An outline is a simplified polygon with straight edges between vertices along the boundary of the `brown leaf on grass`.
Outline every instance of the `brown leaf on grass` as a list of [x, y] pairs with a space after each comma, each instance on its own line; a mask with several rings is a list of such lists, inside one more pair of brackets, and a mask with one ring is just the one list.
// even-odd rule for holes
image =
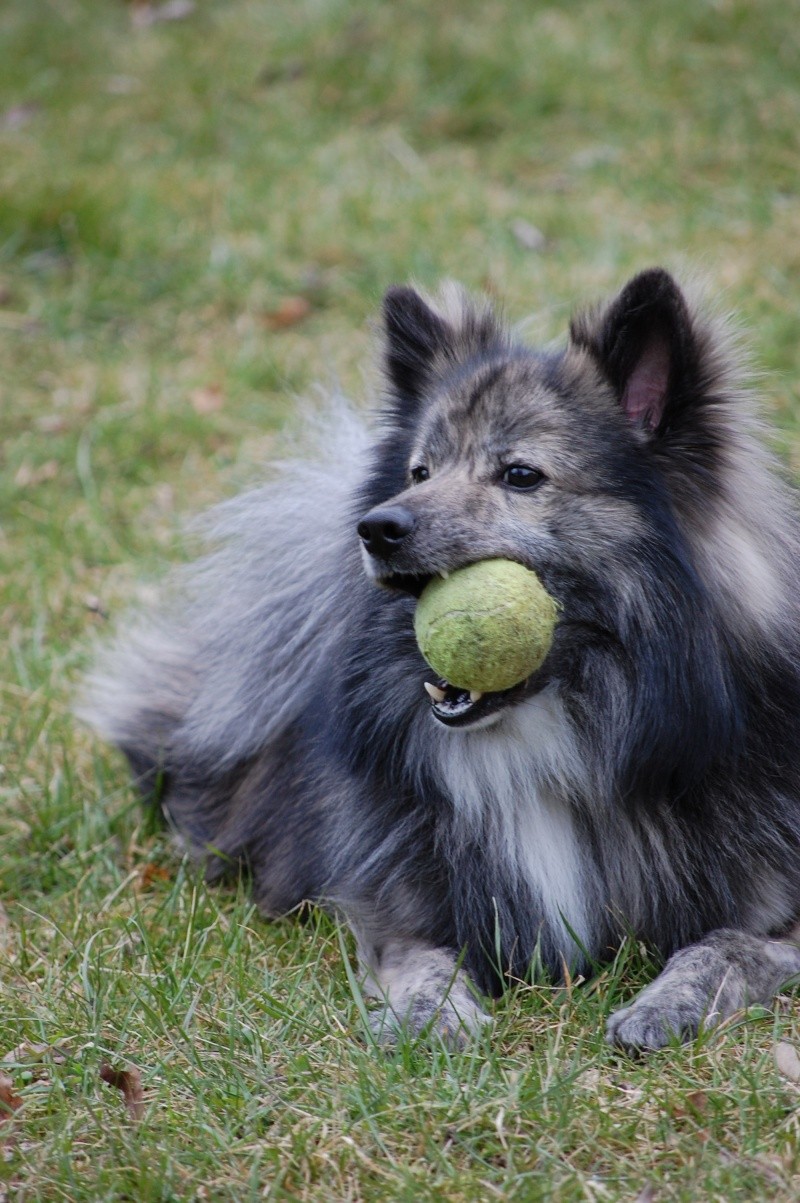
[[774, 1048], [774, 1058], [777, 1069], [784, 1076], [795, 1083], [800, 1082], [800, 1056], [794, 1045], [785, 1041], [778, 1041]]
[[305, 320], [310, 314], [312, 310], [311, 304], [304, 296], [285, 296], [276, 307], [264, 315], [264, 323], [269, 329], [276, 330], [289, 328]]
[[223, 391], [219, 384], [212, 384], [193, 391], [190, 398], [192, 406], [199, 415], [207, 415], [221, 410], [225, 399]]
[[673, 1119], [677, 1121], [691, 1120], [698, 1126], [695, 1133], [696, 1139], [703, 1141], [710, 1139], [708, 1132], [699, 1127], [700, 1122], [704, 1119], [710, 1104], [709, 1096], [703, 1090], [696, 1090], [687, 1093], [681, 1100], [670, 1105], [669, 1111]]
[[132, 1121], [136, 1123], [140, 1121], [144, 1112], [144, 1094], [139, 1070], [134, 1067], [124, 1070], [115, 1069], [108, 1063], [103, 1063], [100, 1068], [100, 1078], [109, 1085], [114, 1087], [122, 1092], [127, 1110]]
[[6, 1064], [26, 1061], [30, 1059], [38, 1059], [49, 1049], [49, 1045], [42, 1043], [26, 1041], [11, 1050], [0, 1058]]
[[5, 1074], [0, 1073], [0, 1124], [2, 1124], [11, 1118], [14, 1112], [21, 1106], [23, 1101], [21, 1097], [15, 1093], [13, 1080]]
[[62, 1064], [66, 1062], [69, 1051], [65, 1040], [60, 1040], [54, 1045], [46, 1043], [24, 1041], [9, 1052], [0, 1057], [0, 1062], [7, 1064], [38, 1062], [49, 1056], [54, 1064]]
[[701, 1090], [696, 1090], [689, 1093], [685, 1096], [685, 1100], [688, 1106], [696, 1112], [703, 1113], [708, 1112], [709, 1102], [708, 1094]]
[[165, 867], [151, 862], [147, 862], [139, 868], [138, 884], [139, 888], [146, 889], [150, 887], [155, 881], [166, 881], [170, 879], [171, 875], [170, 871]]

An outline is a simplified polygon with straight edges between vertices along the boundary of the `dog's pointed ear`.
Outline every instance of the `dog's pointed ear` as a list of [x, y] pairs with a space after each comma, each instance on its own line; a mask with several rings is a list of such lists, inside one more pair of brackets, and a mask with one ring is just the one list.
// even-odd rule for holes
[[413, 288], [396, 286], [388, 289], [383, 302], [383, 316], [385, 335], [385, 363], [388, 379], [399, 396], [418, 399], [431, 378], [435, 361], [448, 353], [453, 339], [453, 330], [423, 299]]
[[645, 270], [633, 278], [607, 307], [598, 313], [576, 317], [571, 324], [570, 334], [573, 345], [587, 350], [615, 391], [624, 412], [633, 424], [649, 432], [661, 431], [668, 425], [671, 412], [682, 407], [689, 399], [698, 376], [698, 348], [687, 303], [674, 278], [662, 268]]

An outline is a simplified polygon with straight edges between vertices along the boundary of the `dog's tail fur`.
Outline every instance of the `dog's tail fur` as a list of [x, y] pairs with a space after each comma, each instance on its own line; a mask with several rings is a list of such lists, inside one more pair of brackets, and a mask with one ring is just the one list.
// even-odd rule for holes
[[304, 423], [304, 453], [278, 462], [269, 484], [217, 506], [195, 526], [214, 549], [199, 560], [178, 570], [168, 583], [160, 611], [126, 624], [125, 634], [101, 654], [77, 707], [79, 715], [125, 752], [146, 791], [153, 788], [157, 774], [175, 764], [191, 765], [193, 772], [220, 774], [254, 755], [292, 721], [306, 703], [324, 650], [335, 646], [342, 562], [352, 552], [342, 544], [350, 528], [348, 511], [354, 487], [366, 472], [367, 424], [342, 398], [336, 398], [312, 424], [317, 436], [307, 440], [308, 423]]

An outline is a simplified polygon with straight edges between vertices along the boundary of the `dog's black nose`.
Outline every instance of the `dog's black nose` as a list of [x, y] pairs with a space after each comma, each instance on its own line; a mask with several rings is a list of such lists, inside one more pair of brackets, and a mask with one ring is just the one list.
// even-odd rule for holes
[[380, 558], [387, 558], [396, 551], [401, 543], [413, 530], [416, 524], [416, 518], [412, 511], [400, 505], [390, 505], [377, 508], [369, 512], [359, 523], [357, 529], [364, 546], [370, 554]]

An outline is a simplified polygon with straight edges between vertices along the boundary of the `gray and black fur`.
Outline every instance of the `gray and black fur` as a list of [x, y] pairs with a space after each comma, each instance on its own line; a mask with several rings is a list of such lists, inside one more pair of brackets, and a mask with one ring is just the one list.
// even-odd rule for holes
[[[566, 349], [542, 354], [513, 341], [492, 313], [451, 290], [435, 305], [407, 287], [390, 289], [384, 301], [386, 394], [374, 435], [341, 404], [307, 458], [284, 466], [272, 484], [214, 511], [208, 529], [217, 549], [187, 572], [171, 605], [124, 636], [92, 679], [88, 709], [96, 726], [126, 753], [134, 772], [214, 876], [245, 864], [264, 912], [282, 914], [308, 898], [336, 909], [354, 928], [368, 982], [388, 1005], [380, 1020], [459, 1035], [485, 1018], [478, 999], [540, 964], [552, 974], [591, 971], [631, 931], [670, 959], [658, 980], [609, 1022], [609, 1037], [626, 1048], [655, 1047], [771, 994], [800, 970], [800, 949], [787, 941], [800, 917], [800, 551], [795, 500], [764, 450], [748, 396], [740, 390], [725, 330], [692, 307], [667, 272], [652, 269], [635, 277], [608, 306], [574, 319]], [[430, 577], [493, 556], [532, 567], [562, 608], [552, 648], [542, 668], [520, 687], [474, 700], [433, 677], [417, 649], [411, 624], [417, 597]]]

